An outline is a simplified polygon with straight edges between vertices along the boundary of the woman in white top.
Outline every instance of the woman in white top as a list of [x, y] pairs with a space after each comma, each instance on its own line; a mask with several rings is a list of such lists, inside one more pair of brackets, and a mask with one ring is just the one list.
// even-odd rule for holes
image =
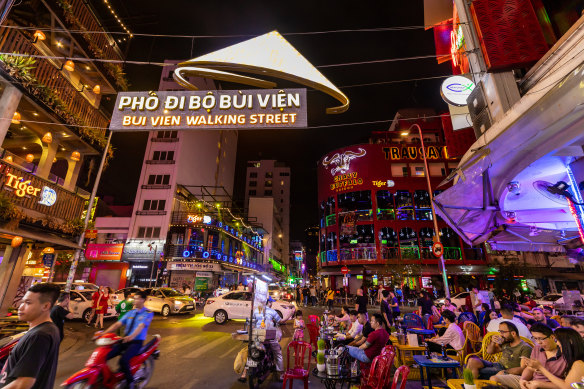
[[463, 348], [465, 339], [462, 331], [459, 326], [455, 323], [456, 319], [455, 314], [449, 310], [444, 310], [441, 315], [442, 316], [447, 327], [444, 335], [428, 339], [428, 345], [431, 352], [441, 352], [444, 345], [448, 349], [452, 349], [459, 350]]
[[339, 316], [335, 316], [334, 319], [334, 324], [332, 324], [336, 326], [338, 324], [343, 323], [344, 329], [347, 332], [351, 325], [351, 320], [349, 315], [349, 311], [348, 307], [343, 306], [341, 310], [341, 315]]

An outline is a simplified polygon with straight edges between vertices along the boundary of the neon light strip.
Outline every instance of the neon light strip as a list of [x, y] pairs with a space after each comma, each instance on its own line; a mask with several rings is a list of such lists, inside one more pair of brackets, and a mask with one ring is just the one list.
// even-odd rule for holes
[[[581, 204], [584, 203], [584, 201], [580, 192], [578, 184], [572, 171], [572, 170], [568, 164], [567, 170], [566, 168], [568, 175], [569, 179], [572, 190], [571, 191], [575, 198], [576, 202]], [[575, 205], [576, 209], [580, 212], [579, 213], [581, 219], [584, 215], [584, 206], [580, 205]]]
[[580, 216], [577, 212], [575, 207], [571, 200], [567, 199], [568, 201], [569, 208], [576, 222], [582, 243], [584, 243], [584, 228], [583, 228]]

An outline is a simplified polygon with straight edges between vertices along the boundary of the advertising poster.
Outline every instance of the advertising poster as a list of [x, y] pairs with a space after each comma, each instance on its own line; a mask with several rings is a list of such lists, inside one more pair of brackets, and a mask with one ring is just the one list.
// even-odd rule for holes
[[208, 288], [208, 281], [209, 279], [205, 277], [196, 277], [195, 282], [195, 291], [206, 291]]

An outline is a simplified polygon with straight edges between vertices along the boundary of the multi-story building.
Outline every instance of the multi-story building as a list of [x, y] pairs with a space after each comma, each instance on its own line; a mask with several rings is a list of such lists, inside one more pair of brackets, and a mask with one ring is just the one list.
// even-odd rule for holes
[[[101, 105], [102, 96], [115, 94], [118, 89], [124, 89], [127, 84], [120, 65], [106, 60], [120, 61], [124, 58], [116, 40], [106, 31], [91, 4], [80, 0], [50, 0], [38, 2], [23, 2], [10, 11], [0, 30], [0, 52], [7, 53], [0, 56], [0, 117], [7, 120], [0, 120], [1, 161], [0, 166], [0, 220], [0, 241], [3, 260], [0, 265], [0, 312], [4, 312], [13, 303], [18, 291], [26, 290], [26, 286], [35, 280], [45, 280], [50, 278], [56, 263], [66, 267], [77, 244], [76, 240], [83, 227], [82, 217], [106, 143], [106, 131], [109, 124], [109, 114], [103, 111]], [[79, 35], [78, 30], [92, 32]]]
[[[127, 226], [125, 246], [123, 252], [121, 266], [130, 271], [128, 281], [132, 285], [153, 285], [161, 281], [179, 287], [183, 284], [195, 285], [195, 270], [205, 270], [205, 275], [212, 274], [207, 286], [236, 283], [243, 278], [241, 272], [259, 270], [263, 261], [261, 236], [253, 232], [245, 218], [233, 208], [232, 197], [238, 134], [236, 130], [220, 130], [216, 131], [152, 131], [147, 142], [141, 174], [131, 218], [102, 218], [97, 221], [100, 231], [112, 234], [119, 233], [119, 225]], [[183, 89], [172, 80], [173, 66], [167, 66], [161, 75], [159, 90], [176, 90]], [[201, 89], [217, 89], [216, 84], [203, 78], [190, 80]], [[117, 283], [116, 274], [112, 273], [111, 283]]]
[[[320, 206], [320, 246], [319, 263], [321, 276], [329, 276], [330, 284], [336, 288], [342, 287], [340, 268], [346, 266], [350, 272], [350, 287], [352, 293], [365, 280], [374, 283], [382, 281], [389, 285], [408, 283], [411, 288], [434, 286], [441, 290], [441, 277], [437, 259], [432, 253], [431, 247], [435, 233], [419, 135], [417, 131], [407, 131], [414, 122], [421, 126], [433, 193], [441, 192], [437, 187], [457, 164], [458, 158], [450, 157], [444, 143], [441, 121], [437, 119], [415, 119], [401, 118], [393, 131], [375, 133], [369, 144], [357, 144], [329, 152], [318, 163], [318, 198]], [[451, 284], [457, 285], [457, 275], [479, 274], [487, 269], [483, 249], [468, 247], [445, 222], [438, 220], [439, 231]]]
[[248, 208], [247, 212], [249, 217], [254, 219], [257, 224], [261, 226], [265, 233], [263, 237], [263, 244], [264, 256], [263, 265], [269, 270], [271, 269], [274, 273], [281, 277], [286, 277], [289, 270], [289, 264], [284, 257], [284, 236], [283, 221], [278, 209], [278, 205], [273, 197], [250, 197], [248, 200]]
[[[283, 163], [273, 160], [261, 160], [257, 161], [248, 161], [246, 177], [245, 203], [247, 208], [251, 209], [250, 202], [250, 198], [262, 198], [266, 197], [274, 199], [274, 206], [276, 214], [281, 218], [282, 233], [281, 239], [281, 249], [280, 261], [284, 264], [289, 264], [290, 221], [290, 168]], [[248, 216], [253, 217], [258, 217], [258, 221], [262, 222], [259, 216], [250, 211]]]

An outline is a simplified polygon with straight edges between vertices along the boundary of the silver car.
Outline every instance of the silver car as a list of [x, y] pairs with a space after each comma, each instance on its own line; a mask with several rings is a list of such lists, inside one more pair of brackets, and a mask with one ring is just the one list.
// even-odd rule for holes
[[149, 288], [144, 290], [148, 296], [145, 303], [145, 307], [154, 312], [159, 313], [165, 317], [172, 313], [187, 313], [189, 312], [194, 313], [195, 309], [195, 303], [194, 299], [179, 292], [172, 288]]

